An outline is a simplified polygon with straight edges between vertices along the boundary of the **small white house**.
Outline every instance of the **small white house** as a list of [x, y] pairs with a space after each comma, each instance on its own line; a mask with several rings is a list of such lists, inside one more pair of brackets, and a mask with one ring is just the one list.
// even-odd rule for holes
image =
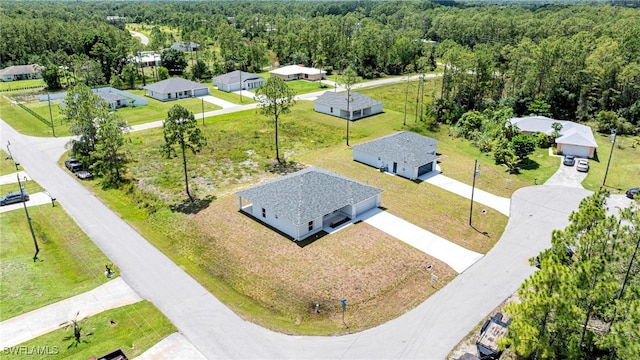
[[402, 131], [358, 145], [353, 147], [353, 160], [363, 163], [390, 173], [396, 174], [409, 179], [414, 180], [427, 173], [435, 169], [438, 157], [437, 152], [437, 140], [411, 132]]
[[145, 96], [147, 96], [162, 101], [166, 101], [194, 97], [209, 95], [209, 86], [177, 77], [166, 79], [143, 87]]
[[[319, 232], [323, 229], [353, 218], [380, 205], [380, 201], [382, 190], [317, 167], [311, 167], [259, 185], [237, 192], [239, 210], [291, 237], [294, 241], [299, 241]], [[245, 205], [243, 199], [251, 203]]]
[[550, 137], [554, 131], [553, 124], [558, 122], [562, 127], [559, 132], [559, 137], [555, 139], [557, 146], [557, 151], [564, 155], [572, 155], [583, 158], [593, 158], [597, 147], [597, 143], [590, 127], [570, 121], [562, 120], [558, 120], [542, 116], [530, 116], [519, 118], [513, 118], [509, 120], [509, 124], [515, 126], [525, 134], [544, 133]]
[[0, 80], [5, 82], [23, 80], [34, 79], [38, 79], [42, 78], [41, 72], [44, 68], [42, 66], [35, 64], [25, 65], [10, 66], [1, 70], [0, 71]]
[[265, 83], [265, 79], [255, 74], [237, 70], [220, 76], [213, 78], [214, 85], [221, 91], [230, 92], [242, 90], [254, 90], [261, 86]]
[[365, 117], [381, 113], [383, 109], [383, 103], [379, 101], [362, 94], [354, 92], [346, 93], [342, 92], [340, 93], [327, 91], [317, 98], [314, 102], [314, 111], [339, 117], [350, 120], [356, 120]]

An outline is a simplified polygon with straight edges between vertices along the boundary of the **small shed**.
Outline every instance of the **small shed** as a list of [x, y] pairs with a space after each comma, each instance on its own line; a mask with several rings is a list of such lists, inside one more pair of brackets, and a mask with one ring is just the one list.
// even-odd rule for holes
[[317, 98], [314, 102], [314, 111], [339, 117], [350, 120], [355, 120], [383, 112], [383, 103], [379, 101], [362, 94], [354, 92], [347, 93], [341, 92], [340, 93], [328, 91]]
[[411, 132], [406, 131], [402, 131], [358, 145], [353, 147], [353, 160], [366, 164], [384, 171], [399, 175], [412, 180], [418, 179], [421, 176], [435, 169], [438, 157], [437, 152], [437, 140]]

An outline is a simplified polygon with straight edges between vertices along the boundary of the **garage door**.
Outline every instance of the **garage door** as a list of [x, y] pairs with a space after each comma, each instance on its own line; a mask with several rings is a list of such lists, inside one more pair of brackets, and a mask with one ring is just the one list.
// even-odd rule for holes
[[589, 147], [574, 145], [564, 144], [562, 147], [562, 151], [563, 155], [573, 155], [577, 157], [581, 157], [586, 158], [589, 156]]
[[429, 172], [433, 170], [433, 162], [430, 162], [430, 163], [420, 166], [418, 170], [418, 176], [420, 176]]

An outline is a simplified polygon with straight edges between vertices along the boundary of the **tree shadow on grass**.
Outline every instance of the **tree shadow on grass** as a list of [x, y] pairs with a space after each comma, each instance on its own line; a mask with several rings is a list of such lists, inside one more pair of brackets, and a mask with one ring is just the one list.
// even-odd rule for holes
[[537, 170], [539, 167], [540, 169], [540, 164], [537, 162], [529, 158], [527, 158], [523, 160], [519, 165], [520, 170]]
[[178, 212], [186, 214], [196, 214], [205, 209], [217, 198], [213, 194], [202, 199], [195, 198], [193, 201], [187, 199], [179, 203], [170, 205], [170, 209], [174, 212]]

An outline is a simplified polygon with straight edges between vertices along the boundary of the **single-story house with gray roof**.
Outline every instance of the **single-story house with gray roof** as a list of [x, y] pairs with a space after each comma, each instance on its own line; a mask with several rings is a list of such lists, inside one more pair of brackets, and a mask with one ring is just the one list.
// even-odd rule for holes
[[526, 117], [509, 119], [508, 123], [516, 127], [525, 134], [544, 133], [548, 136], [552, 136], [554, 123], [559, 123], [562, 127], [559, 132], [559, 136], [555, 140], [558, 153], [565, 155], [572, 155], [583, 158], [593, 158], [595, 151], [598, 146], [592, 131], [589, 126], [584, 125], [570, 121], [562, 120], [558, 120], [542, 116], [530, 116]]
[[10, 66], [1, 70], [0, 71], [0, 80], [5, 82], [22, 80], [33, 79], [38, 79], [42, 78], [41, 72], [45, 67], [35, 64], [28, 65], [24, 65]]
[[178, 99], [209, 95], [209, 86], [178, 77], [173, 77], [143, 87], [145, 95], [158, 100], [163, 101], [174, 100]]
[[255, 74], [244, 72], [240, 70], [237, 70], [220, 76], [213, 78], [213, 84], [221, 91], [229, 92], [243, 90], [251, 90], [256, 89], [265, 83], [265, 79]]
[[[356, 120], [368, 116], [374, 115], [382, 112], [383, 103], [360, 93], [352, 92], [349, 94], [342, 92], [340, 93], [327, 91], [317, 98], [314, 102], [314, 111], [339, 117], [350, 120]], [[349, 95], [350, 101], [346, 102]]]
[[361, 144], [353, 146], [353, 160], [363, 163], [388, 172], [413, 180], [435, 169], [438, 157], [436, 153], [438, 141], [412, 132], [402, 131]]
[[[310, 167], [265, 183], [237, 192], [239, 210], [276, 229], [289, 236], [296, 241], [302, 240], [328, 227], [348, 219], [352, 219], [367, 211], [379, 207], [382, 190], [317, 167]], [[251, 203], [244, 206], [243, 199]]]

